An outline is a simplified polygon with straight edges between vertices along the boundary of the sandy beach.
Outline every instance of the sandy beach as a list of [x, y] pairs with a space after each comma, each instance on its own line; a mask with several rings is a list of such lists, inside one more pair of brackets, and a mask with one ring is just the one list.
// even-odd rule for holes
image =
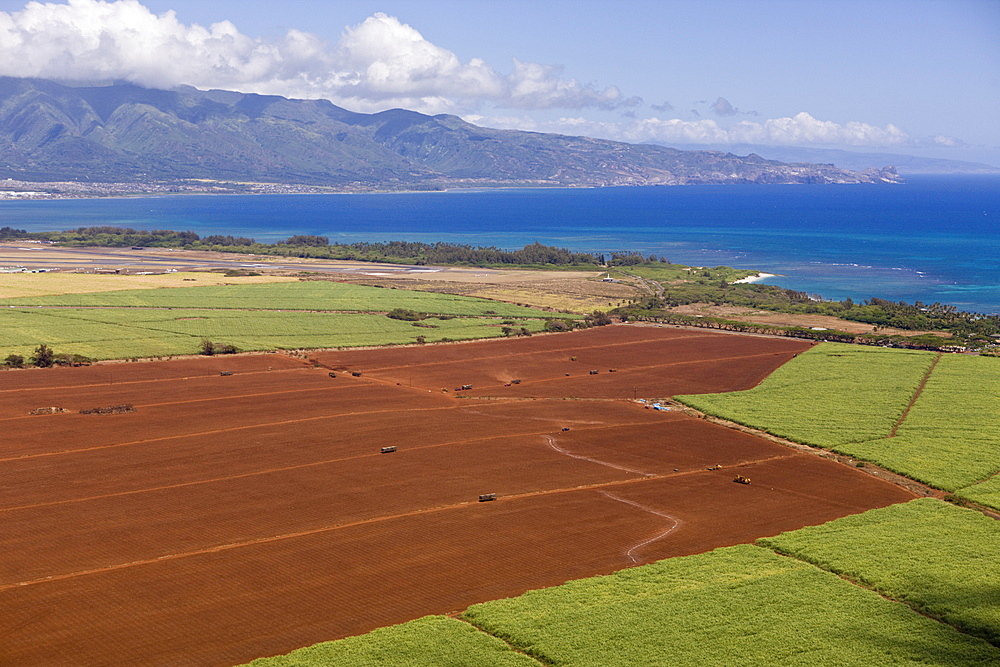
[[758, 282], [767, 278], [774, 277], [779, 274], [762, 273], [753, 276], [749, 276], [732, 282], [735, 284], [738, 283], [749, 283]]

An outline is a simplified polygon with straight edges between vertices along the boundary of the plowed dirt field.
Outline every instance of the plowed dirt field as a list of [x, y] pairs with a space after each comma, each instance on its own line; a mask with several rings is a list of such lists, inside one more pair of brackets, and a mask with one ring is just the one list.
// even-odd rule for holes
[[[318, 353], [322, 368], [281, 354], [0, 373], [0, 661], [1, 665], [230, 665], [433, 613], [448, 613], [479, 602], [664, 558], [742, 542], [912, 498], [911, 493], [845, 466], [675, 412], [652, 411], [625, 397], [661, 397], [684, 391], [718, 391], [750, 387], [807, 345], [794, 341], [618, 325], [568, 334], [458, 345]], [[136, 412], [110, 415], [79, 414], [80, 409], [131, 403]], [[27, 411], [46, 405], [70, 412], [29, 416]], [[363, 376], [329, 375], [329, 368], [357, 369]], [[737, 473], [752, 478], [752, 486], [732, 483]], [[474, 390], [456, 393], [450, 385], [473, 384]], [[477, 502], [487, 492], [498, 495], [494, 502]], [[523, 383], [505, 387], [514, 372]]]

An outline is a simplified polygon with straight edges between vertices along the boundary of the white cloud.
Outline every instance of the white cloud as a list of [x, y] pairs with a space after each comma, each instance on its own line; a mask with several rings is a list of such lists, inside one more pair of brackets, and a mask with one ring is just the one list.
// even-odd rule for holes
[[0, 13], [0, 70], [4, 75], [73, 78], [121, 78], [152, 86], [168, 86], [188, 82], [178, 80], [178, 74], [203, 86], [213, 86], [232, 81], [245, 83], [256, 80], [283, 78], [296, 60], [308, 60], [316, 55], [315, 42], [310, 49], [308, 36], [292, 31], [280, 42], [268, 44], [243, 36], [228, 20], [206, 27], [181, 24], [172, 11], [156, 16], [135, 0], [123, 0], [111, 3], [94, 0], [72, 0], [66, 5], [30, 3], [19, 13]]
[[[725, 128], [712, 119], [689, 120], [652, 118], [625, 119], [611, 122], [596, 121], [581, 117], [567, 117], [541, 124], [516, 117], [478, 117], [476, 122], [493, 127], [512, 129], [529, 129], [541, 131], [584, 135], [637, 143], [652, 142], [687, 144], [752, 144], [775, 145], [813, 145], [867, 147], [912, 145], [913, 141], [905, 132], [890, 124], [882, 127], [860, 122], [837, 123], [819, 120], [802, 111], [793, 117], [772, 119], [761, 121], [742, 121]], [[526, 127], [518, 122], [527, 122]]]
[[830, 121], [821, 121], [803, 111], [790, 118], [769, 119], [762, 122], [743, 121], [728, 129], [731, 143], [742, 143], [798, 145], [821, 144], [855, 146], [895, 146], [907, 144], [910, 138], [900, 129], [891, 124], [881, 127], [856, 121], [840, 124]]
[[376, 14], [359, 25], [346, 30], [336, 50], [336, 66], [347, 74], [349, 81], [340, 92], [373, 100], [406, 97], [497, 98], [505, 96], [506, 86], [502, 77], [482, 60], [474, 59], [463, 65], [454, 54], [425, 40], [418, 31], [385, 14]]
[[576, 79], [564, 79], [560, 77], [562, 67], [524, 62], [514, 59], [514, 71], [506, 78], [510, 88], [510, 96], [501, 102], [502, 106], [529, 109], [594, 107], [606, 109], [636, 106], [642, 102], [641, 98], [635, 97], [624, 99], [619, 89], [613, 86], [600, 90], [588, 85], [580, 84]]
[[925, 143], [933, 146], [953, 148], [958, 147], [966, 147], [968, 144], [961, 140], [954, 137], [942, 135], [937, 135], [929, 138]]
[[638, 98], [625, 99], [616, 87], [599, 88], [562, 77], [561, 67], [514, 61], [512, 73], [503, 75], [479, 58], [463, 64], [453, 52], [427, 41], [416, 29], [380, 12], [343, 32], [338, 43], [332, 45], [315, 35], [294, 29], [273, 41], [245, 36], [229, 20], [205, 26], [182, 24], [172, 10], [157, 16], [137, 0], [69, 0], [67, 4], [30, 2], [20, 12], [0, 12], [0, 75], [71, 79], [122, 79], [153, 87], [172, 87], [183, 84], [309, 98], [324, 97], [358, 111], [373, 111], [398, 106], [432, 113], [468, 111], [485, 102], [498, 106], [527, 109], [594, 107], [608, 109], [638, 104]]

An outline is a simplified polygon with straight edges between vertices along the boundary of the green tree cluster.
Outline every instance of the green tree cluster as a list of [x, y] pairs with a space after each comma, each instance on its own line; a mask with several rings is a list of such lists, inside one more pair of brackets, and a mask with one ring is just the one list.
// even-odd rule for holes
[[529, 244], [518, 250], [506, 250], [491, 246], [483, 247], [462, 244], [397, 241], [370, 243], [330, 244], [328, 237], [316, 235], [295, 235], [273, 244], [261, 243], [250, 237], [226, 235], [211, 235], [203, 237], [192, 231], [151, 230], [147, 231], [124, 227], [94, 226], [59, 232], [44, 232], [32, 233], [6, 228], [12, 236], [45, 240], [70, 246], [142, 247], [179, 247], [220, 251], [329, 259], [368, 261], [422, 265], [427, 264], [499, 266], [508, 265], [533, 266], [633, 266], [651, 264], [661, 265], [670, 263], [665, 258], [652, 256], [647, 258], [636, 252], [612, 252], [609, 258], [602, 254], [582, 253], [536, 243]]

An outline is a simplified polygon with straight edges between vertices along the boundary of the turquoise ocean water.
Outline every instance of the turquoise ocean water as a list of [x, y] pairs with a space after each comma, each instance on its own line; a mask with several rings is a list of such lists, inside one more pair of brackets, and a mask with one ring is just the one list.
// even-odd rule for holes
[[130, 226], [141, 229], [169, 229], [250, 236], [262, 241], [275, 241], [294, 234], [320, 234], [336, 241], [420, 240], [516, 248], [535, 241], [585, 251], [635, 250], [691, 265], [733, 265], [782, 275], [766, 282], [831, 298], [863, 299], [875, 296], [897, 300], [950, 303], [967, 310], [1000, 314], [1000, 177], [995, 176], [911, 177], [906, 184], [877, 186], [714, 186], [490, 191], [362, 195], [177, 196], [89, 200], [0, 201], [0, 225], [37, 231], [100, 225]]

